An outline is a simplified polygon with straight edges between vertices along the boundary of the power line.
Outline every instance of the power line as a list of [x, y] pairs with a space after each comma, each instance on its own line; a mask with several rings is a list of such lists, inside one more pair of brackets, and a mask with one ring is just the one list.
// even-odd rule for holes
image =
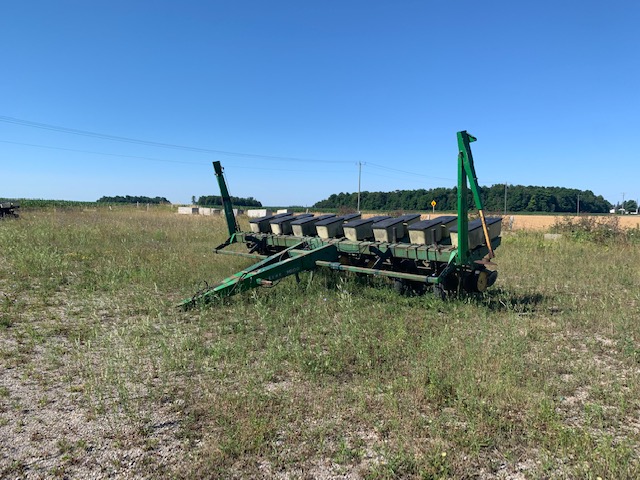
[[[295, 157], [289, 157], [247, 153], [203, 148], [145, 140], [128, 137], [119, 136], [60, 126], [5, 116], [0, 116], [0, 122], [76, 135], [97, 138], [105, 140], [114, 141], [179, 150], [228, 156], [300, 162], [311, 163], [350, 164], [351, 161], [316, 159], [307, 159]], [[202, 165], [202, 163], [197, 162], [175, 161], [139, 156], [112, 154], [71, 149], [33, 144], [5, 141], [0, 141], [4, 143], [11, 143], [29, 146], [94, 154], [165, 162]], [[428, 175], [385, 166], [366, 161], [365, 165], [389, 171], [401, 173], [407, 175], [439, 180], [455, 182], [455, 179]]]
[[434, 176], [417, 173], [385, 166], [369, 162], [366, 164], [374, 167], [390, 171], [402, 173], [407, 174], [413, 176], [417, 176], [421, 177], [441, 180], [450, 181], [457, 181], [454, 179]]
[[201, 165], [208, 165], [210, 162], [194, 162], [175, 160], [162, 159], [149, 157], [128, 155], [107, 153], [101, 152], [83, 150], [58, 147], [27, 143], [17, 142], [4, 140], [0, 140], [0, 143], [3, 143], [41, 148], [65, 151], [88, 154], [109, 156], [126, 158], [139, 159], [153, 161], [184, 164]]
[[[327, 173], [326, 169], [325, 171], [316, 170], [305, 170], [291, 169], [271, 168], [259, 167], [247, 166], [229, 165], [225, 166], [225, 170], [244, 169], [252, 170], [273, 171], [293, 173], [306, 173], [304, 174], [313, 173]], [[352, 172], [343, 171], [337, 172], [336, 170], [332, 170], [331, 173], [340, 173], [347, 174]]]
[[306, 159], [294, 157], [288, 157], [246, 153], [195, 147], [182, 145], [159, 142], [145, 140], [128, 137], [118, 136], [83, 130], [71, 128], [25, 120], [12, 117], [0, 116], [0, 122], [9, 123], [27, 127], [35, 128], [88, 137], [99, 138], [105, 140], [116, 141], [165, 148], [203, 153], [251, 158], [261, 158], [275, 160], [294, 161], [312, 163], [352, 163], [349, 161], [330, 160], [314, 159]]
[[[408, 179], [414, 179], [413, 175], [396, 176], [387, 174], [370, 172], [366, 172], [366, 177], [373, 176], [390, 180], [401, 181], [405, 181]], [[424, 180], [416, 179], [414, 180], [421, 182]]]
[[[38, 144], [0, 140], [0, 143], [2, 143], [25, 146], [48, 149], [95, 155], [99, 155], [126, 158], [171, 163], [206, 166], [210, 166], [210, 162], [195, 162], [176, 160], [163, 159], [151, 157], [117, 154], [85, 150], [67, 148], [50, 146]], [[246, 166], [231, 165], [226, 167], [232, 169], [245, 169], [267, 171], [273, 171], [293, 173], [297, 172], [302, 173], [326, 173], [326, 171], [318, 171], [302, 170], [282, 168], [273, 168]], [[343, 173], [349, 173], [345, 171]]]

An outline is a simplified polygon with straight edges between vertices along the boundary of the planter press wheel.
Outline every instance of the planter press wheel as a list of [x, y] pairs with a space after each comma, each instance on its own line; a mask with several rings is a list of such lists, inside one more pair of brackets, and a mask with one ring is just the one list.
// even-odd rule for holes
[[475, 270], [466, 276], [463, 281], [463, 286], [466, 291], [473, 293], [483, 293], [486, 289], [494, 284], [497, 278], [497, 271], [493, 271], [486, 269], [482, 269], [478, 270]]
[[488, 285], [488, 274], [486, 270], [476, 270], [469, 278], [473, 279], [472, 280], [472, 285], [473, 291], [478, 292], [483, 292], [487, 289]]

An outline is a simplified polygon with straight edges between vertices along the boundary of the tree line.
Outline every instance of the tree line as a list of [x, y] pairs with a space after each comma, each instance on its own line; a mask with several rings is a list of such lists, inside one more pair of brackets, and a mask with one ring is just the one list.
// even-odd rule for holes
[[169, 200], [164, 197], [159, 197], [135, 196], [131, 196], [128, 195], [124, 196], [104, 196], [97, 200], [97, 203], [131, 203], [154, 204], [172, 204]]
[[[578, 211], [578, 200], [580, 212], [591, 213], [608, 213], [613, 205], [600, 195], [596, 196], [592, 191], [557, 187], [546, 187], [515, 185], [508, 185], [505, 192], [505, 184], [480, 188], [480, 196], [485, 210], [495, 212], [545, 212], [570, 213]], [[433, 189], [399, 190], [388, 192], [361, 192], [360, 210], [405, 210], [428, 211], [432, 209], [431, 202], [435, 200], [437, 210], [457, 210], [457, 187], [449, 188], [442, 187]], [[356, 208], [358, 193], [334, 193], [326, 199], [315, 203], [314, 208]], [[468, 202], [470, 209], [475, 206], [469, 191]]]
[[[200, 196], [196, 202], [195, 196], [191, 198], [193, 203], [199, 206], [218, 206], [222, 205], [222, 197], [213, 195], [214, 196]], [[250, 207], [262, 207], [262, 203], [252, 197], [247, 198], [230, 196], [231, 201], [234, 205]]]

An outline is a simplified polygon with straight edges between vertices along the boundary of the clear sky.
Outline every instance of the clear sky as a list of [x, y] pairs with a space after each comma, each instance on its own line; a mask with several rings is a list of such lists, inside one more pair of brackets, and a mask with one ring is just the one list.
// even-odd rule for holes
[[104, 195], [164, 196], [174, 203], [189, 203], [192, 196], [219, 194], [211, 162], [221, 160], [232, 196], [255, 197], [267, 205], [310, 205], [333, 193], [358, 191], [358, 162], [362, 162], [362, 190], [377, 191], [454, 186], [456, 175], [456, 131], [467, 130], [479, 139], [472, 146], [480, 185], [507, 183], [589, 189], [613, 202], [640, 197], [640, 163], [636, 143], [640, 130], [640, 2], [633, 0], [454, 1], [450, 0], [173, 0], [3, 0], [0, 4], [0, 196], [94, 201]]

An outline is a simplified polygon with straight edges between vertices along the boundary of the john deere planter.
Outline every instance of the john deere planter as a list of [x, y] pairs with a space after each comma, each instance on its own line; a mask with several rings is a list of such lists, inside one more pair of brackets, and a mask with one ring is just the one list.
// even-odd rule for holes
[[[250, 221], [251, 231], [241, 232], [236, 220], [220, 162], [213, 163], [223, 201], [229, 236], [225, 242], [214, 249], [215, 254], [238, 255], [256, 260], [254, 264], [181, 302], [179, 306], [187, 308], [239, 293], [260, 286], [272, 286], [277, 280], [306, 271], [312, 271], [320, 267], [339, 271], [390, 278], [399, 291], [423, 292], [430, 290], [443, 299], [449, 292], [482, 292], [495, 283], [498, 274], [492, 260], [496, 248], [500, 245], [501, 218], [485, 218], [470, 145], [476, 139], [465, 131], [457, 132], [458, 154], [457, 216], [449, 215], [420, 221], [420, 215], [414, 214], [392, 217], [386, 216], [363, 218], [358, 214], [342, 216], [327, 214], [318, 216], [285, 214], [262, 217]], [[480, 218], [470, 222], [467, 201], [470, 190]], [[231, 251], [226, 248], [235, 243], [243, 243], [248, 248], [246, 252]]]

